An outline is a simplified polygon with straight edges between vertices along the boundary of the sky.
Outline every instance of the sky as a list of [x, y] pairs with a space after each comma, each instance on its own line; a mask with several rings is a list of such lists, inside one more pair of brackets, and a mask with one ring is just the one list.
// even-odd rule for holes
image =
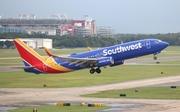
[[82, 15], [89, 15], [92, 19], [96, 20], [96, 26], [110, 26], [111, 28], [116, 30], [116, 33], [132, 33], [137, 34], [141, 33], [145, 34], [166, 33], [173, 33], [180, 32], [180, 0], [0, 0], [0, 14], [3, 14], [5, 18], [10, 18], [14, 17], [18, 18], [21, 13], [26, 13], [24, 14], [32, 13], [36, 13], [38, 16], [38, 18], [47, 18], [54, 14], [61, 14], [66, 13], [69, 19], [85, 19]]

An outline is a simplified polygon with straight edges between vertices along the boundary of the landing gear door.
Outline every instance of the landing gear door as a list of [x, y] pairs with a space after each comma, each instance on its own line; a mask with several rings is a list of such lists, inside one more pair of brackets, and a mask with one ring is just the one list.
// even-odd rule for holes
[[147, 49], [150, 49], [151, 47], [150, 41], [146, 41], [146, 45]]

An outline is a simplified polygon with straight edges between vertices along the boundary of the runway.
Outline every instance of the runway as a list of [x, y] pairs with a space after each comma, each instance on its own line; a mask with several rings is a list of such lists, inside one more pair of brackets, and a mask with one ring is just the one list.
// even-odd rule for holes
[[[125, 82], [120, 82], [108, 84], [99, 85], [95, 86], [77, 87], [67, 88], [39, 88], [35, 89], [29, 88], [0, 88], [0, 106], [3, 107], [9, 106], [11, 107], [15, 106], [15, 107], [40, 104], [48, 103], [63, 102], [68, 102], [77, 103], [84, 102], [91, 103], [91, 102], [107, 104], [118, 104], [125, 105], [125, 106], [129, 105], [131, 110], [122, 110], [120, 111], [137, 112], [150, 112], [154, 111], [163, 112], [180, 112], [180, 100], [170, 100], [148, 99], [132, 99], [110, 98], [94, 98], [82, 97], [79, 95], [95, 93], [102, 91], [111, 90], [121, 89], [132, 88], [147, 86], [166, 85], [170, 85], [176, 83], [177, 86], [180, 86], [180, 75], [176, 75], [174, 76], [169, 76], [154, 78], [138, 80], [129, 81]], [[150, 59], [132, 59], [134, 60], [130, 60], [126, 63], [134, 63], [147, 61]], [[180, 60], [180, 56], [173, 59], [176, 60]], [[164, 58], [160, 61], [167, 60], [167, 58]], [[155, 62], [151, 58], [151, 62]]]

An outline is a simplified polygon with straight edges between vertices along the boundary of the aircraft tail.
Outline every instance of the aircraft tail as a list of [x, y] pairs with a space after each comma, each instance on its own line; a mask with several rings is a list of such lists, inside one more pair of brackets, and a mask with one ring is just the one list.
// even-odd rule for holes
[[32, 66], [32, 67], [36, 65], [38, 65], [44, 61], [44, 57], [41, 56], [35, 51], [27, 45], [22, 41], [21, 40], [17, 38], [17, 39], [14, 40], [14, 43], [23, 61], [25, 66]]

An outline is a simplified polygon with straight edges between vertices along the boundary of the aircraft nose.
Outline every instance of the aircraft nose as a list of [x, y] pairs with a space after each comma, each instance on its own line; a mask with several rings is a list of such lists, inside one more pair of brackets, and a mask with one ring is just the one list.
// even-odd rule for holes
[[169, 47], [169, 43], [167, 42], [163, 42], [163, 46], [166, 48], [168, 45]]

